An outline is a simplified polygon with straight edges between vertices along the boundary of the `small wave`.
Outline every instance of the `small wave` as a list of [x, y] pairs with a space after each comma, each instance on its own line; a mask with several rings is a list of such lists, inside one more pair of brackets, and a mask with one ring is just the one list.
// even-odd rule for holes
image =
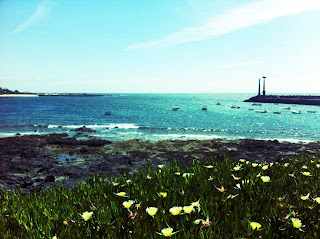
[[140, 127], [133, 124], [123, 124], [119, 123], [121, 124], [117, 124], [99, 125], [48, 125], [48, 128], [60, 128], [75, 129], [80, 128], [84, 126], [87, 128], [97, 129], [102, 128], [112, 128], [129, 129], [135, 129], [140, 128]]

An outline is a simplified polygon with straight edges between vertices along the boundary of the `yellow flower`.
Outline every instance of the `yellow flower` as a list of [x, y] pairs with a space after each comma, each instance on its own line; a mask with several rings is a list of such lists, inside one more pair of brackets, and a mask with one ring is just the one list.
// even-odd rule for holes
[[227, 199], [231, 199], [229, 198], [233, 199], [239, 195], [239, 194], [234, 195], [230, 194], [227, 198]]
[[146, 207], [146, 212], [151, 216], [153, 217], [153, 215], [154, 217], [157, 212], [159, 210], [155, 207], [148, 207], [147, 209]]
[[152, 176], [151, 178], [148, 174], [146, 178], [149, 180], [153, 179], [152, 178]]
[[195, 202], [193, 202], [192, 201], [191, 206], [196, 207], [198, 207], [196, 208], [200, 207], [200, 203], [199, 200]]
[[286, 163], [282, 166], [284, 167], [288, 167], [289, 163]]
[[311, 176], [311, 173], [309, 172], [300, 172], [305, 176]]
[[303, 169], [307, 169], [308, 167], [305, 165], [302, 166]]
[[90, 220], [92, 218], [93, 212], [89, 212], [87, 211], [82, 214], [82, 218], [86, 221]]
[[257, 167], [259, 165], [256, 163], [252, 163], [252, 167]]
[[167, 192], [160, 192], [159, 195], [160, 195], [164, 198], [167, 197]]
[[291, 174], [287, 174], [291, 177], [295, 177], [294, 174], [295, 173]]
[[314, 201], [316, 201], [319, 205], [320, 203], [320, 197], [316, 197], [315, 199], [314, 197]]
[[182, 174], [180, 172], [176, 172], [175, 175], [180, 176]]
[[204, 221], [203, 219], [196, 219], [194, 222], [194, 224], [198, 225]]
[[118, 192], [120, 193], [116, 193], [116, 195], [122, 197], [126, 196], [126, 192]]
[[211, 169], [215, 167], [213, 165], [209, 165], [204, 167], [207, 167], [205, 168]]
[[236, 184], [236, 186], [239, 190], [241, 188], [240, 184], [238, 184], [240, 183]]
[[184, 173], [183, 176], [184, 177], [186, 178], [187, 177], [193, 176], [195, 174], [193, 173]]
[[242, 169], [240, 165], [238, 165], [233, 168], [234, 171], [238, 171]]
[[171, 237], [173, 234], [173, 229], [171, 228], [165, 228], [161, 230], [161, 234], [166, 237]]
[[264, 183], [269, 182], [270, 182], [270, 177], [268, 176], [261, 176], [261, 179]]
[[243, 163], [247, 160], [244, 159], [240, 159], [238, 160]]
[[223, 193], [224, 192], [228, 190], [223, 187], [225, 186], [220, 187], [222, 188], [218, 188], [216, 187], [218, 191]]
[[236, 180], [240, 180], [241, 178], [242, 177], [237, 177], [232, 174], [233, 179]]
[[194, 211], [194, 207], [191, 205], [189, 206], [184, 206], [183, 209], [185, 213], [189, 214]]
[[129, 208], [130, 208], [135, 201], [133, 200], [128, 200], [130, 201], [125, 201], [123, 202], [123, 206], [128, 209]]
[[260, 223], [256, 222], [250, 222], [250, 225], [253, 230], [259, 230], [260, 229], [262, 225]]
[[179, 215], [182, 209], [182, 207], [173, 207], [169, 209], [169, 212], [173, 215]]
[[57, 236], [53, 236], [52, 239], [58, 239]]
[[320, 168], [320, 164], [316, 164], [316, 167], [319, 168]]
[[126, 184], [131, 184], [133, 182], [129, 179], [125, 181], [128, 183]]
[[165, 166], [163, 165], [158, 165], [158, 168], [161, 169]]
[[264, 165], [262, 168], [263, 170], [267, 170], [268, 169], [268, 165]]
[[302, 225], [301, 220], [296, 218], [292, 218], [291, 220], [293, 224], [293, 227], [298, 228], [298, 229], [302, 227]]
[[310, 193], [309, 193], [305, 196], [301, 195], [301, 199], [304, 200], [309, 200]]

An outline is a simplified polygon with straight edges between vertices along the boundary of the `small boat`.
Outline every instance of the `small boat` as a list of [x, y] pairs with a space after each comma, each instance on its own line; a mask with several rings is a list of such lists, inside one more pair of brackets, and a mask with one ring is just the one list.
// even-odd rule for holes
[[252, 106], [262, 106], [262, 104], [260, 103], [253, 103]]
[[252, 110], [254, 109], [250, 108], [247, 110], [254, 111]]
[[315, 113], [317, 112], [313, 110], [311, 111], [311, 110], [306, 112], [311, 113]]
[[174, 105], [171, 109], [171, 111], [178, 111], [176, 110], [180, 109], [180, 107], [175, 107]]
[[265, 110], [257, 110], [254, 112], [259, 113], [267, 113], [267, 111]]
[[221, 103], [219, 102], [217, 102], [216, 105], [221, 105]]
[[105, 115], [112, 115], [113, 114], [112, 111], [107, 111], [106, 110]]
[[301, 111], [295, 110], [290, 111], [294, 114], [301, 114]]
[[202, 111], [207, 111], [207, 107], [205, 105], [203, 108], [202, 106]]
[[272, 113], [276, 114], [280, 114], [282, 113], [278, 111], [276, 111]]
[[234, 108], [239, 109], [240, 107], [241, 106], [232, 105], [231, 108]]
[[292, 108], [288, 107], [282, 107], [282, 109], [286, 110], [290, 110]]

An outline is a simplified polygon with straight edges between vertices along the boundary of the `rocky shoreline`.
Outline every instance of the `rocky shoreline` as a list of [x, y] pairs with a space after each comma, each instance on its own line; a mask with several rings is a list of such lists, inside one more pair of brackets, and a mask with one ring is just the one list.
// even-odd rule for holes
[[193, 160], [206, 161], [212, 157], [226, 155], [232, 160], [243, 158], [252, 161], [266, 161], [271, 162], [303, 155], [313, 155], [320, 151], [320, 142], [304, 144], [282, 143], [275, 140], [269, 141], [247, 139], [230, 141], [224, 140], [190, 140], [186, 141], [168, 140], [153, 142], [137, 140], [132, 140], [121, 142], [112, 142], [87, 136], [86, 131], [90, 129], [81, 128], [75, 137], [70, 137], [66, 134], [37, 135], [0, 138], [0, 189], [13, 190], [20, 188], [22, 193], [40, 191], [51, 185], [64, 184], [68, 186], [72, 186], [86, 178], [91, 177], [93, 173], [98, 173], [104, 177], [109, 175], [120, 176], [124, 173], [133, 173], [140, 169], [146, 169], [149, 163], [155, 168], [160, 164], [167, 164], [174, 160], [183, 165], [189, 165]]

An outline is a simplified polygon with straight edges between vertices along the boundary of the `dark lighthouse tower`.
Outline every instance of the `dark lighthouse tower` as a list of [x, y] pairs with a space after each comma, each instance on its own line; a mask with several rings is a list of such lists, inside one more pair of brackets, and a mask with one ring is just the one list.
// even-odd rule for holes
[[263, 78], [263, 95], [264, 97], [266, 92], [265, 89], [265, 81], [266, 77], [265, 76], [261, 77]]
[[261, 95], [260, 90], [260, 77], [259, 79], [259, 83], [258, 92], [258, 96], [260, 96]]

